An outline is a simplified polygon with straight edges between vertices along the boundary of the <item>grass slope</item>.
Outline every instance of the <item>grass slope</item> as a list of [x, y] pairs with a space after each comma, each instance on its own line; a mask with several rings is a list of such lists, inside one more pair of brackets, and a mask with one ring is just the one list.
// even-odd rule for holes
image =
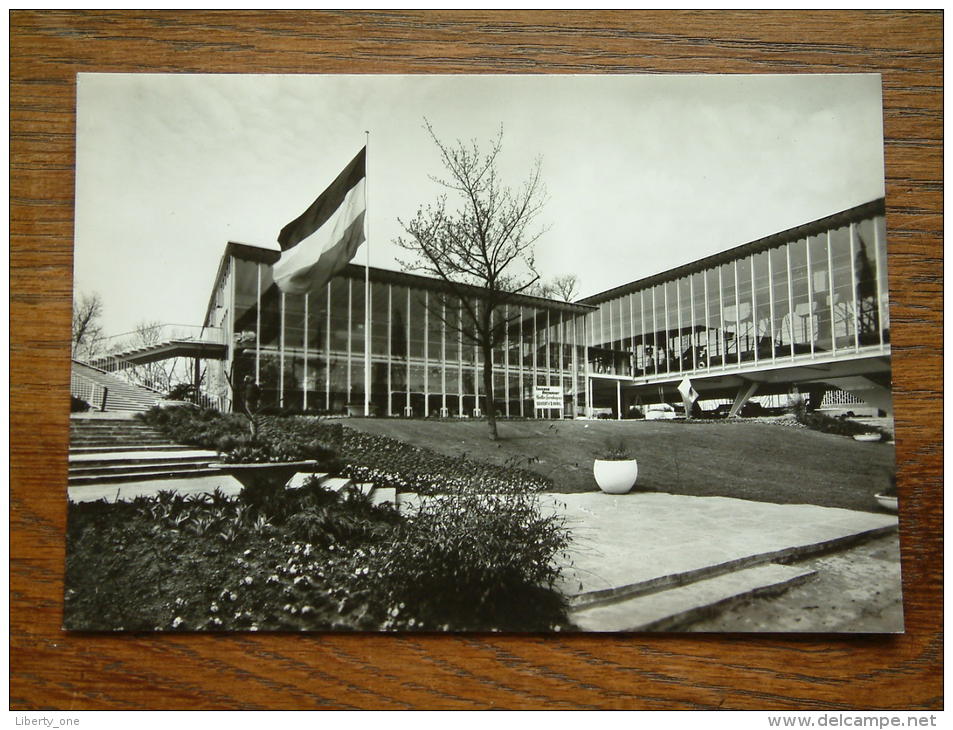
[[499, 423], [501, 442], [489, 442], [485, 422], [383, 419], [346, 419], [346, 425], [370, 433], [386, 435], [450, 455], [466, 454], [471, 458], [525, 467], [553, 478], [556, 491], [567, 493], [597, 490], [592, 474], [592, 458], [612, 439], [623, 438], [640, 463], [637, 489], [700, 496], [722, 496], [777, 503], [803, 503], [868, 511], [878, 511], [872, 495], [885, 489], [894, 470], [894, 446], [889, 444], [855, 442], [850, 438], [768, 423], [746, 422], [699, 423], [652, 421], [516, 421]]

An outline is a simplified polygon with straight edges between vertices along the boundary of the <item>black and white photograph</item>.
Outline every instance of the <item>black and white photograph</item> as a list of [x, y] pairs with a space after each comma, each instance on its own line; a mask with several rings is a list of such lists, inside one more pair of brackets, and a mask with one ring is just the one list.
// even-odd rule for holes
[[895, 464], [881, 76], [877, 74], [717, 75], [315, 75], [88, 73], [77, 75], [74, 261], [64, 629], [117, 632], [729, 632], [894, 634], [904, 632]]

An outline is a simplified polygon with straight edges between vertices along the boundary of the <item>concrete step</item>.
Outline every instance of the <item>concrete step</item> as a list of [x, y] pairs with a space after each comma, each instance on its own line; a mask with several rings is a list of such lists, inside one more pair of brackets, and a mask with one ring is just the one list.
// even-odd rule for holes
[[112, 436], [126, 434], [150, 434], [161, 435], [161, 432], [149, 426], [133, 421], [98, 421], [91, 419], [81, 421], [77, 419], [70, 424], [70, 434], [74, 436]]
[[117, 500], [130, 500], [140, 496], [151, 497], [163, 491], [172, 491], [181, 495], [211, 493], [218, 488], [230, 496], [237, 496], [242, 490], [241, 484], [227, 473], [216, 474], [206, 471], [193, 476], [181, 475], [176, 478], [161, 478], [123, 483], [105, 483], [82, 485], [70, 485], [68, 492], [69, 500], [75, 502], [83, 502], [104, 500], [111, 502]]
[[174, 450], [164, 449], [127, 449], [105, 452], [96, 450], [79, 453], [69, 453], [68, 460], [70, 468], [77, 466], [87, 466], [129, 464], [168, 461], [203, 461], [208, 462], [219, 457], [216, 451], [197, 449], [186, 447], [178, 447]]
[[412, 493], [407, 492], [397, 494], [396, 507], [403, 513], [410, 515], [415, 515], [419, 510], [422, 503], [422, 497], [417, 493]]
[[[889, 524], [851, 531], [846, 530], [838, 536], [815, 540], [806, 540], [801, 544], [764, 552], [754, 551], [724, 562], [713, 561], [691, 570], [660, 574], [653, 578], [632, 583], [620, 583], [610, 588], [579, 592], [569, 597], [570, 605], [576, 609], [612, 603], [622, 599], [640, 596], [740, 571], [744, 569], [776, 562], [789, 562], [852, 545], [896, 531], [897, 523], [893, 521]], [[873, 515], [874, 519], [881, 516]]]
[[331, 477], [322, 483], [322, 486], [330, 491], [339, 492], [349, 487], [352, 483], [350, 479], [342, 477]]
[[208, 458], [203, 459], [163, 460], [142, 460], [133, 462], [81, 464], [69, 466], [69, 477], [102, 475], [129, 474], [134, 474], [142, 472], [176, 470], [180, 468], [185, 469], [193, 469], [197, 467], [206, 467], [210, 463]]
[[366, 497], [370, 496], [374, 490], [374, 484], [369, 482], [364, 482], [362, 483], [355, 483], [351, 486], [358, 491]]
[[649, 594], [580, 609], [572, 612], [570, 618], [581, 630], [601, 632], [638, 631], [661, 631], [672, 630], [683, 624], [709, 616], [735, 602], [749, 597], [778, 593], [808, 580], [816, 575], [816, 571], [776, 564], [768, 564], [739, 570]]
[[127, 453], [131, 451], [153, 451], [157, 452], [164, 451], [182, 451], [196, 448], [187, 445], [166, 443], [164, 444], [136, 444], [105, 446], [70, 446], [69, 453], [73, 455], [100, 454]]
[[298, 472], [289, 479], [285, 486], [286, 489], [300, 489], [312, 478], [317, 479], [318, 483], [323, 486], [330, 476], [326, 473], [318, 473]]
[[117, 438], [101, 437], [83, 437], [70, 439], [70, 446], [79, 447], [77, 446], [90, 447], [100, 446], [107, 447], [114, 446], [143, 445], [164, 445], [169, 443], [168, 439], [155, 436], [126, 436]]
[[207, 477], [225, 474], [222, 469], [199, 465], [192, 467], [179, 467], [167, 469], [159, 469], [130, 473], [118, 473], [106, 475], [101, 474], [85, 476], [81, 475], [74, 476], [70, 475], [67, 483], [71, 487], [105, 484], [136, 482], [155, 480]]
[[70, 433], [74, 436], [112, 436], [130, 433], [141, 434], [151, 434], [162, 435], [159, 430], [135, 421], [98, 421], [91, 418], [84, 421], [74, 420], [70, 425]]
[[378, 506], [386, 503], [396, 507], [397, 498], [396, 488], [376, 488], [371, 495], [372, 505]]

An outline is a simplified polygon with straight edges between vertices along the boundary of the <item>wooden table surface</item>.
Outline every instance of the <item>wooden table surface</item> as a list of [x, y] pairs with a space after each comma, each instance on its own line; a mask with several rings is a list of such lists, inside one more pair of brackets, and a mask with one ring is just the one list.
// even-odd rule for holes
[[[942, 707], [942, 14], [938, 12], [398, 12], [87, 12], [13, 11], [10, 16], [11, 134], [11, 367], [10, 700], [12, 709], [602, 708], [919, 709]], [[883, 73], [892, 333], [906, 634], [897, 636], [679, 635], [469, 636], [313, 635], [85, 635], [60, 632], [62, 611], [74, 177], [75, 73], [85, 71], [359, 73], [563, 73], [714, 72], [747, 73], [870, 72]]]

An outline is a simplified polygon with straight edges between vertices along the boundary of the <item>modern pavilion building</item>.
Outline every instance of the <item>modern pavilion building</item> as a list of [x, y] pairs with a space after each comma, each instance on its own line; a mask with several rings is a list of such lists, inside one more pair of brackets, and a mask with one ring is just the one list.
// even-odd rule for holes
[[[280, 408], [363, 414], [368, 387], [371, 414], [398, 416], [479, 416], [486, 408], [482, 382], [482, 353], [458, 329], [460, 303], [448, 299], [444, 285], [431, 278], [374, 268], [369, 269], [370, 297], [365, 297], [365, 267], [351, 264], [316, 294], [283, 294], [273, 281], [271, 268], [279, 252], [230, 242], [221, 261], [205, 322], [207, 329], [220, 333], [227, 346], [208, 383], [213, 391], [228, 398], [241, 398], [241, 388], [230, 388], [251, 376], [260, 386], [263, 402]], [[584, 410], [586, 316], [596, 310], [594, 306], [554, 301], [532, 296], [517, 296], [498, 311], [508, 324], [504, 341], [493, 351], [494, 393], [498, 414], [504, 417], [542, 415], [534, 412], [534, 385], [559, 386], [564, 394], [563, 412], [570, 414]], [[365, 305], [370, 307], [370, 332], [365, 332]], [[481, 290], [471, 287], [474, 302], [480, 303]]]
[[816, 405], [824, 391], [837, 388], [853, 394], [879, 410], [892, 412], [890, 389], [890, 345], [884, 201], [880, 199], [581, 300], [599, 309], [587, 317], [590, 401], [622, 413], [631, 401], [679, 401], [677, 386], [686, 376], [701, 398], [733, 398], [735, 413], [750, 396], [784, 393], [795, 387], [809, 392]]
[[[678, 386], [686, 377], [702, 399], [733, 399], [733, 414], [752, 396], [806, 391], [816, 403], [826, 391], [848, 392], [875, 408], [890, 413], [890, 348], [884, 203], [883, 198], [572, 303], [516, 295], [499, 314], [507, 322], [505, 338], [493, 354], [494, 396], [500, 417], [551, 417], [608, 413], [624, 418], [633, 403], [679, 402]], [[272, 269], [279, 251], [230, 242], [221, 260], [200, 335], [170, 339], [151, 347], [111, 356], [110, 364], [140, 364], [171, 357], [190, 357], [207, 362], [202, 391], [227, 410], [241, 407], [245, 378], [258, 382], [265, 405], [293, 410], [364, 414], [367, 397], [372, 415], [427, 417], [479, 416], [486, 410], [480, 351], [457, 331], [458, 306], [437, 279], [373, 268], [366, 272], [371, 291], [365, 292], [365, 267], [351, 264], [315, 295], [284, 295], [273, 282]], [[538, 385], [561, 389], [563, 409], [537, 410], [533, 392]], [[472, 301], [481, 301], [481, 289], [471, 287]]]

